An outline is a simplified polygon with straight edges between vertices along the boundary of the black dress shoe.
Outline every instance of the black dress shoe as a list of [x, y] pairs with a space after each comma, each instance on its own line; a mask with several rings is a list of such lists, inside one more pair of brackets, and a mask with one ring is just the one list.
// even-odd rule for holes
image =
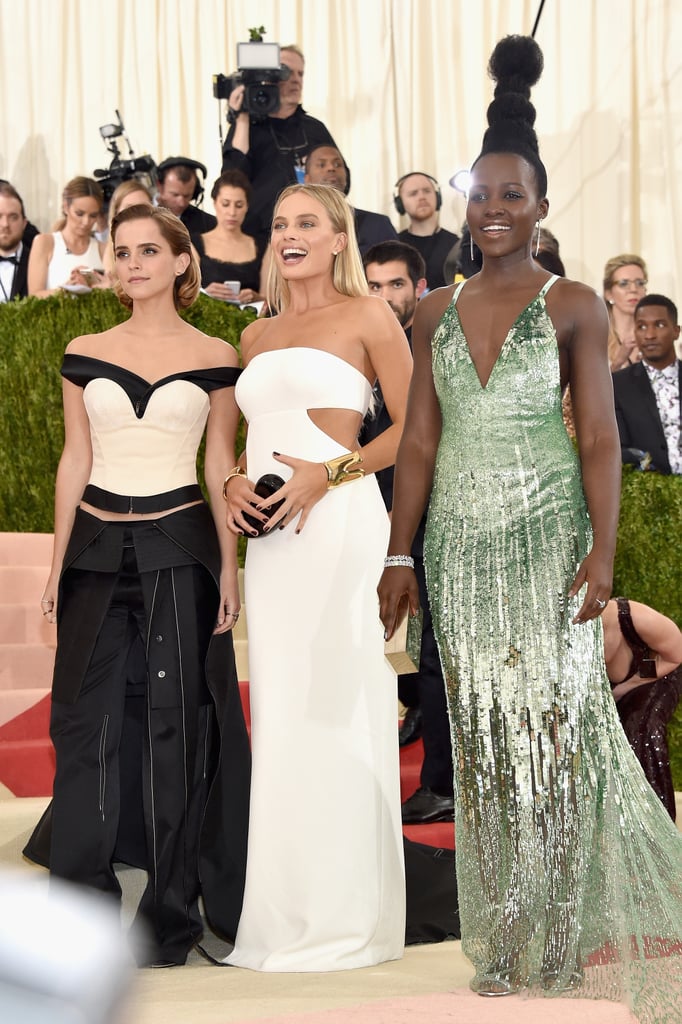
[[454, 796], [443, 796], [425, 787], [420, 787], [415, 793], [402, 804], [402, 824], [428, 824], [438, 822], [454, 822]]
[[399, 729], [399, 747], [403, 747], [418, 740], [422, 734], [422, 713], [419, 707], [408, 708], [401, 727]]

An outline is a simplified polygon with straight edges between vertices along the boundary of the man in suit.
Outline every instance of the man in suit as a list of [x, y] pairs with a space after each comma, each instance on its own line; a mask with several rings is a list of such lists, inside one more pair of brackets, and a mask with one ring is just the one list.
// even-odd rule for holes
[[0, 179], [0, 303], [10, 301], [15, 298], [22, 298], [28, 296], [27, 277], [28, 257], [33, 240], [39, 232], [26, 218], [23, 201], [16, 189], [7, 181]]
[[[419, 788], [402, 805], [403, 824], [423, 824], [441, 821], [454, 821], [453, 773], [450, 730], [443, 677], [431, 617], [424, 570], [423, 545], [426, 516], [422, 516], [411, 550], [418, 582], [423, 618], [419, 669], [417, 673], [398, 676], [398, 695], [408, 710], [399, 734], [401, 747], [421, 736], [424, 749]], [[425, 262], [416, 249], [399, 241], [385, 241], [368, 249], [363, 258], [370, 293], [386, 300], [403, 328], [411, 346], [411, 331], [418, 300], [427, 287]], [[360, 443], [366, 444], [392, 424], [378, 385], [375, 389], [376, 408], [374, 417], [368, 416], [363, 425]], [[376, 473], [383, 499], [389, 512], [392, 506], [393, 486], [393, 466]]]
[[[306, 158], [304, 182], [314, 184], [326, 184], [336, 188], [347, 196], [350, 190], [350, 171], [340, 151], [334, 146], [324, 144], [311, 149]], [[369, 248], [379, 243], [398, 238], [394, 228], [387, 216], [360, 209], [354, 208], [356, 234], [360, 252], [363, 256]]]
[[649, 294], [640, 300], [635, 310], [635, 338], [642, 356], [641, 361], [613, 374], [614, 397], [623, 462], [665, 474], [682, 474], [682, 365], [676, 356], [675, 343], [680, 333], [676, 306], [669, 298], [658, 294]]

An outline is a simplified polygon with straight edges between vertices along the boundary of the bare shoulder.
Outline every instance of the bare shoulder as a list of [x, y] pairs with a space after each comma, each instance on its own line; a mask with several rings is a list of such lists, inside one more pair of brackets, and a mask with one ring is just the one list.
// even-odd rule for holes
[[583, 283], [560, 277], [554, 284], [547, 294], [547, 305], [551, 312], [554, 306], [560, 307], [569, 306], [577, 313], [605, 313], [605, 305], [601, 296], [591, 287]]
[[457, 285], [449, 285], [430, 292], [418, 301], [414, 322], [416, 330], [431, 336], [453, 298]]
[[207, 368], [218, 366], [226, 366], [235, 367], [239, 365], [239, 356], [234, 347], [228, 342], [218, 337], [212, 337], [197, 331], [196, 349], [197, 355], [203, 365]]
[[39, 233], [34, 239], [31, 248], [31, 252], [35, 252], [41, 255], [51, 254], [54, 248], [54, 237], [52, 233]]
[[70, 354], [88, 356], [96, 358], [105, 358], [107, 354], [111, 355], [110, 346], [117, 329], [115, 327], [101, 333], [79, 336], [71, 340], [67, 345], [65, 350], [65, 354]]
[[240, 343], [242, 358], [242, 362], [246, 364], [258, 347], [266, 331], [274, 325], [278, 317], [270, 318], [264, 317], [255, 320], [247, 326], [241, 334]]

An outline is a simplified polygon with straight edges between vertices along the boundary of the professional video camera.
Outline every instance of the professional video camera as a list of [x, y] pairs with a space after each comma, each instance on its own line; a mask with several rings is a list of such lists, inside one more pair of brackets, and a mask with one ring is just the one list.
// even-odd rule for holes
[[280, 107], [279, 84], [290, 76], [290, 69], [280, 61], [280, 44], [264, 42], [256, 30], [251, 30], [252, 41], [237, 44], [237, 55], [238, 71], [228, 76], [218, 74], [213, 76], [213, 94], [216, 99], [227, 99], [237, 86], [245, 85], [242, 110], [250, 115], [253, 121], [262, 121]]
[[[108, 169], [95, 169], [93, 173], [103, 190], [105, 212], [108, 207], [111, 197], [117, 186], [127, 179], [137, 179], [153, 193], [157, 184], [156, 164], [149, 154], [136, 158], [125, 130], [120, 113], [116, 110], [117, 123], [112, 123], [100, 126], [99, 132], [113, 158]], [[120, 136], [124, 139], [128, 149], [128, 157], [121, 157], [117, 140]]]

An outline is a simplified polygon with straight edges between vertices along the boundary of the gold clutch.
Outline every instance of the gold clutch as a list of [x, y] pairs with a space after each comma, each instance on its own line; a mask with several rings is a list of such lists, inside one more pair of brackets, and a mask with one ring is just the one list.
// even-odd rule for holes
[[385, 642], [384, 654], [394, 671], [399, 675], [417, 673], [419, 668], [423, 617], [421, 609], [415, 616], [406, 615], [400, 626], [389, 640]]

